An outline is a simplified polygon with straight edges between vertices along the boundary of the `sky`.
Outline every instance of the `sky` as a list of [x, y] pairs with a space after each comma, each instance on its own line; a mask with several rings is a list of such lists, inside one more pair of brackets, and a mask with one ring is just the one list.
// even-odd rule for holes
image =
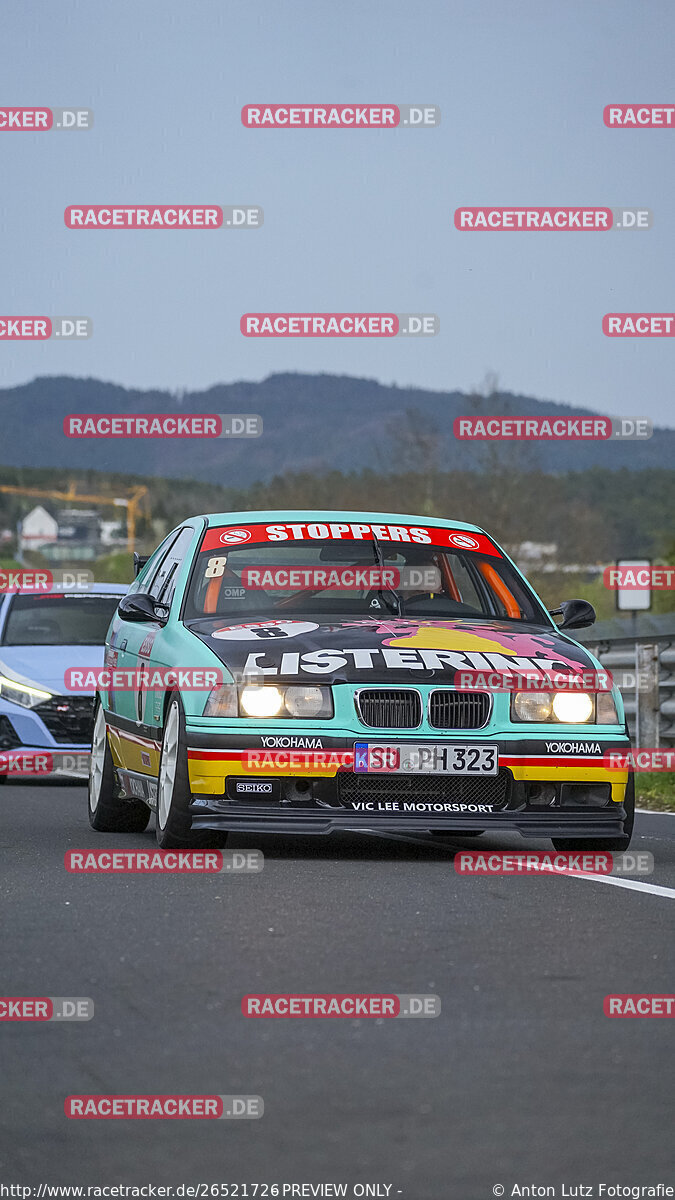
[[[0, 387], [20, 384], [40, 375], [90, 376], [137, 388], [195, 389], [287, 371], [345, 373], [436, 390], [473, 389], [494, 372], [501, 389], [622, 415], [648, 415], [657, 424], [674, 426], [672, 338], [610, 339], [601, 333], [604, 313], [673, 311], [675, 129], [613, 130], [602, 123], [606, 103], [672, 103], [675, 7], [670, 0], [567, 0], [339, 0], [262, 0], [248, 4], [223, 0], [59, 0], [5, 0], [0, 45], [1, 104], [87, 107], [95, 111], [92, 131], [0, 134], [2, 313], [90, 316], [95, 331], [87, 342], [0, 342]], [[457, 206], [569, 205], [646, 207], [655, 215], [650, 231], [595, 233], [461, 233], [452, 224]], [[252, 130], [241, 125], [241, 106], [255, 102], [342, 103], [438, 104], [443, 117], [438, 128], [379, 130]], [[238, 320], [248, 311], [437, 313], [439, 336], [419, 339], [244, 338]], [[67, 204], [257, 204], [266, 212], [261, 230], [68, 230], [62, 217]]]

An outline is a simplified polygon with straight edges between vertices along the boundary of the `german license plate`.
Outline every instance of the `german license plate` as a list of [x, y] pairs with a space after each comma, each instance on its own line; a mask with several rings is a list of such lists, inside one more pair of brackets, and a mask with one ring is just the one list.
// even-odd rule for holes
[[361, 773], [384, 773], [494, 776], [499, 770], [498, 749], [497, 745], [439, 744], [420, 744], [356, 743], [354, 747], [354, 771]]

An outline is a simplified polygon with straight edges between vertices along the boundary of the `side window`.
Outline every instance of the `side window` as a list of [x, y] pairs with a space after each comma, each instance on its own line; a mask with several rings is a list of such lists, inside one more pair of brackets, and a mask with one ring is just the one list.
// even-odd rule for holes
[[482, 608], [480, 596], [465, 563], [459, 555], [448, 555], [449, 563], [462, 603], [474, 608], [477, 613], [481, 612]]
[[195, 531], [191, 528], [186, 528], [180, 531], [177, 538], [171, 547], [154, 580], [150, 592], [155, 600], [168, 608], [171, 604], [175, 590], [177, 576], [181, 565], [194, 537]]
[[128, 593], [139, 592], [148, 592], [153, 578], [168, 551], [178, 536], [176, 531], [172, 531], [160, 544], [150, 557], [128, 589]]

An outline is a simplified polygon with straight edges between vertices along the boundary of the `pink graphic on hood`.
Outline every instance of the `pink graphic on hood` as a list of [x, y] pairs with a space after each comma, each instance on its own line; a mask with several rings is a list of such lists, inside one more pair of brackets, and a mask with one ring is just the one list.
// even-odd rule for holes
[[561, 645], [554, 635], [545, 634], [537, 635], [521, 631], [508, 632], [495, 623], [470, 624], [466, 622], [436, 621], [425, 621], [404, 627], [392, 637], [384, 639], [383, 644], [402, 647], [410, 646], [441, 650], [468, 651], [482, 653], [496, 653], [516, 657], [528, 657], [542, 660], [542, 665], [560, 664], [576, 672], [590, 664], [587, 658], [570, 658], [561, 652]]
[[369, 629], [382, 640], [382, 646], [423, 648], [437, 650], [449, 650], [457, 652], [493, 653], [518, 658], [527, 657], [541, 660], [542, 667], [567, 668], [576, 674], [593, 664], [581, 649], [579, 658], [572, 658], [562, 652], [563, 644], [553, 633], [534, 634], [521, 630], [510, 631], [496, 622], [472, 622], [466, 619], [454, 620], [426, 620], [422, 621], [392, 617], [386, 620], [367, 618], [341, 622], [337, 626], [325, 626], [335, 632], [350, 628]]

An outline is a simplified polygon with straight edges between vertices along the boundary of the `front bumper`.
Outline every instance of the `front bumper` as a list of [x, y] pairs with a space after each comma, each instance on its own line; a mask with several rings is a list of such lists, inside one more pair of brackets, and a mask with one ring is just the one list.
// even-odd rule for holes
[[[93, 724], [93, 696], [54, 696], [49, 701], [30, 710], [0, 698], [0, 775], [13, 779], [67, 778], [87, 779]], [[24, 769], [32, 760], [37, 769], [33, 771]]]
[[[379, 829], [385, 832], [488, 830], [518, 832], [527, 837], [619, 837], [624, 831], [627, 770], [607, 767], [603, 756], [607, 749], [627, 749], [629, 744], [623, 731], [600, 735], [566, 733], [564, 740], [547, 732], [514, 739], [512, 734], [454, 734], [434, 741], [499, 745], [499, 776], [410, 775], [354, 773], [353, 744], [364, 740], [364, 732], [346, 731], [321, 737], [321, 747], [312, 746], [310, 733], [295, 738], [305, 745], [285, 746], [282, 736], [272, 748], [264, 735], [230, 736], [188, 727], [188, 765], [192, 795], [191, 813], [193, 828], [326, 834], [343, 829]], [[372, 732], [367, 740], [406, 743], [416, 739]]]

